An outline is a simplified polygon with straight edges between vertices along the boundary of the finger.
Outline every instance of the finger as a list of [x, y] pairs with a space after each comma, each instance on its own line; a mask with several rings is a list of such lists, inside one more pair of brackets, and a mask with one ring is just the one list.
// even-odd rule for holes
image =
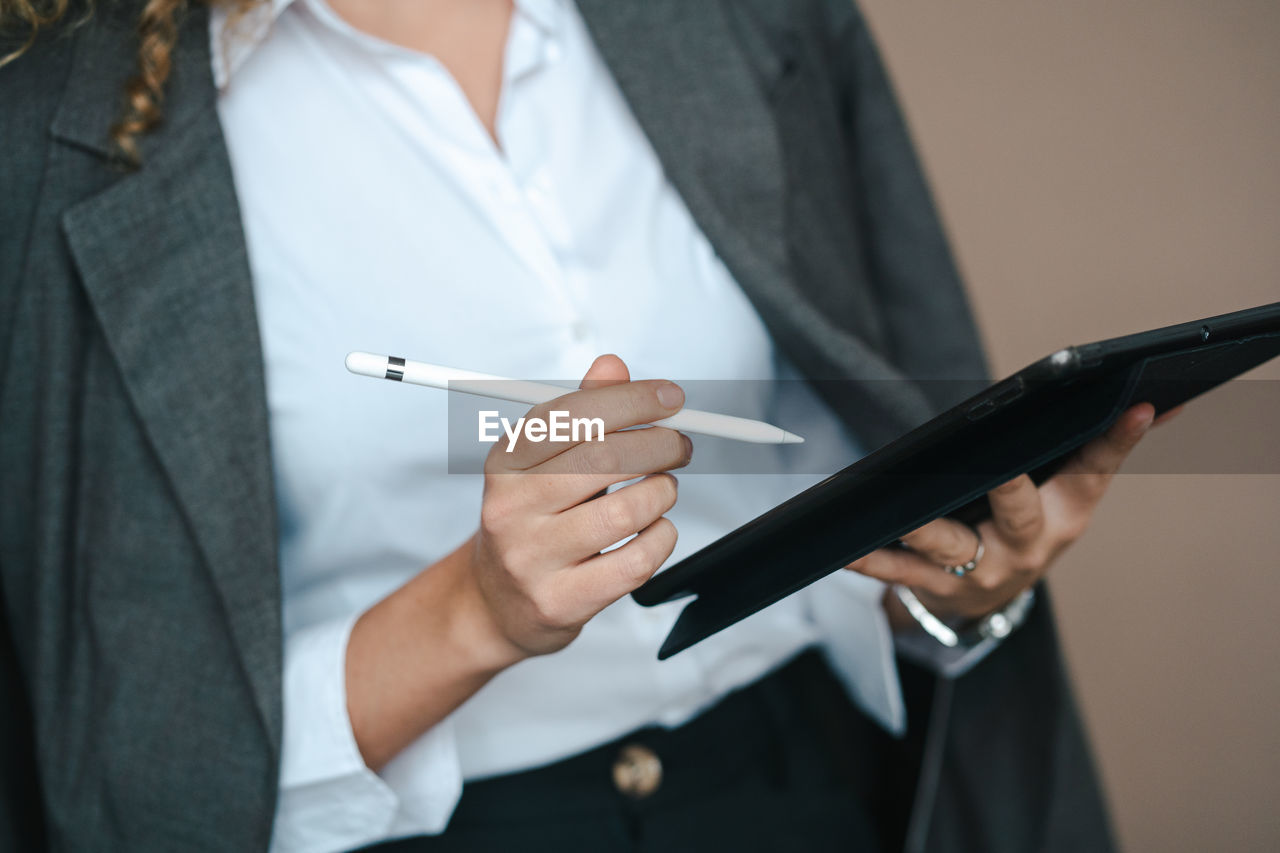
[[[629, 369], [621, 358], [613, 354], [605, 354], [595, 358], [579, 385], [580, 390], [604, 387], [629, 381], [630, 377]], [[545, 501], [540, 501], [539, 505], [552, 511], [558, 511], [567, 506], [581, 502], [581, 496], [571, 491], [564, 502], [551, 506]], [[553, 493], [564, 492], [563, 487], [572, 485], [564, 482], [543, 484], [548, 486], [555, 485], [563, 488], [547, 490]], [[606, 482], [592, 496], [597, 497], [603, 494], [603, 490], [610, 484]]]
[[1005, 483], [988, 492], [992, 513], [992, 522], [995, 532], [1014, 546], [1030, 543], [1040, 536], [1044, 528], [1044, 514], [1040, 491], [1030, 476], [1024, 474]]
[[[630, 378], [629, 370], [621, 358], [611, 353], [596, 357], [579, 384], [579, 390], [589, 390], [627, 382]], [[518, 457], [509, 454], [507, 458], [495, 457], [492, 451], [490, 455], [495, 464], [491, 467], [490, 460], [486, 460], [486, 470], [495, 467], [507, 468], [512, 466], [502, 463], [514, 463]], [[532, 409], [525, 417], [534, 415]]]
[[656, 520], [625, 545], [594, 557], [567, 571], [576, 574], [586, 600], [592, 602], [597, 612], [638, 587], [650, 578], [672, 553], [677, 542], [677, 532], [673, 523], [664, 517]]
[[1052, 484], [1053, 488], [1061, 491], [1063, 497], [1076, 504], [1078, 509], [1089, 510], [1100, 500], [1116, 471], [1154, 421], [1154, 407], [1146, 402], [1128, 409], [1106, 433], [1083, 446], [1046, 485]]
[[912, 552], [898, 549], [884, 548], [873, 552], [849, 564], [845, 568], [887, 583], [894, 583], [926, 590], [939, 598], [954, 596], [966, 591], [963, 586], [964, 580], [944, 572], [939, 566]]
[[950, 566], [961, 565], [973, 559], [978, 550], [977, 534], [969, 526], [948, 518], [938, 518], [901, 537], [902, 541], [914, 552], [940, 566]]
[[491, 472], [527, 470], [586, 441], [595, 440], [600, 432], [607, 434], [627, 427], [645, 424], [671, 416], [683, 406], [685, 396], [679, 386], [666, 380], [644, 380], [614, 384], [572, 392], [532, 408], [525, 417], [549, 420], [551, 411], [568, 412], [570, 418], [600, 419], [599, 427], [593, 426], [578, 433], [579, 441], [529, 441], [521, 434], [509, 452], [505, 444], [494, 447], [486, 461], [486, 470]]
[[608, 433], [604, 441], [583, 443], [527, 471], [524, 477], [537, 483], [539, 507], [544, 511], [558, 512], [577, 505], [608, 486], [644, 475], [684, 467], [691, 460], [693, 444], [688, 437], [676, 431], [663, 428]]
[[583, 442], [526, 471], [526, 476], [554, 475], [561, 478], [581, 478], [583, 487], [593, 487], [597, 490], [617, 482], [650, 473], [681, 467], [691, 461], [694, 444], [684, 433], [667, 428], [656, 427], [607, 433], [602, 441]]
[[555, 556], [566, 564], [574, 564], [590, 558], [612, 545], [648, 527], [675, 505], [678, 494], [676, 478], [666, 473], [651, 475], [617, 490], [574, 507], [558, 515], [547, 545], [554, 549]]
[[629, 370], [621, 358], [612, 354], [606, 354], [597, 357], [588, 370], [579, 386], [580, 389], [591, 389], [616, 384], [624, 383], [630, 380]]
[[508, 501], [542, 515], [553, 515], [603, 495], [609, 486], [645, 475], [685, 467], [691, 460], [693, 444], [689, 437], [664, 427], [609, 433], [602, 442], [584, 442], [517, 476], [497, 476], [486, 481], [486, 494], [503, 494]]

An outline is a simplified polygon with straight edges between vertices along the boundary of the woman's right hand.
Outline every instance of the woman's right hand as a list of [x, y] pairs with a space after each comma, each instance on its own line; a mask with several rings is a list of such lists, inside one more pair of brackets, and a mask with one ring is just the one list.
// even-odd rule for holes
[[[484, 494], [479, 529], [469, 540], [362, 614], [352, 628], [346, 650], [345, 683], [348, 714], [357, 746], [367, 765], [375, 770], [458, 707], [501, 670], [531, 656], [553, 652], [568, 644], [591, 617], [647, 580], [673, 551], [677, 531], [663, 516], [676, 502], [676, 480], [664, 471], [688, 464], [692, 444], [680, 433], [665, 428], [618, 431], [668, 417], [683, 405], [683, 391], [663, 380], [631, 382], [625, 365], [615, 356], [601, 356], [592, 366], [579, 390], [533, 409], [528, 415], [546, 418], [551, 409], [605, 421], [604, 440], [577, 443], [518, 440], [509, 454], [503, 441], [495, 445], [486, 462]], [[638, 477], [644, 478], [606, 495], [610, 485]], [[636, 538], [604, 554], [600, 551], [634, 533]]]
[[[531, 442], [521, 437], [508, 453], [506, 441], [495, 444], [487, 457], [480, 527], [470, 543], [470, 574], [496, 641], [506, 644], [511, 660], [558, 651], [574, 639], [590, 618], [646, 581], [671, 554], [677, 538], [675, 526], [663, 516], [676, 503], [676, 479], [665, 471], [688, 464], [693, 444], [683, 434], [664, 428], [619, 431], [672, 416], [684, 404], [683, 390], [665, 379], [631, 382], [624, 362], [611, 354], [596, 359], [578, 391], [533, 408], [527, 417], [549, 418], [549, 411], [568, 411], [572, 417], [601, 418], [604, 422], [604, 440], [572, 442]], [[639, 477], [644, 478], [605, 495], [609, 486]], [[623, 546], [601, 553], [605, 548], [637, 533]]]

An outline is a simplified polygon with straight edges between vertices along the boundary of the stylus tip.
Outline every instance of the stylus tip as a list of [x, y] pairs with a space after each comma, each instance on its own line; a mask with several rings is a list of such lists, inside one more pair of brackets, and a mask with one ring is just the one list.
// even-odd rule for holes
[[805, 440], [803, 437], [788, 431], [782, 429], [782, 444], [802, 444]]

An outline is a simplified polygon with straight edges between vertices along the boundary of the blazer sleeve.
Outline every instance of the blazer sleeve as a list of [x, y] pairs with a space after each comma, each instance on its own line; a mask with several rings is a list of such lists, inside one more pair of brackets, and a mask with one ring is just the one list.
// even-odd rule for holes
[[[18, 287], [26, 260], [34, 213], [45, 175], [49, 130], [68, 74], [71, 40], [56, 33], [45, 34], [27, 54], [0, 70], [0, 190], [0, 401], [13, 390], [5, 387]], [[36, 759], [34, 727], [10, 614], [18, 605], [13, 599], [13, 579], [26, 563], [16, 554], [0, 552], [0, 850], [38, 852], [47, 849], [43, 804]], [[0, 471], [0, 506], [13, 507], [29, 500], [27, 495], [19, 494], [5, 471]], [[0, 56], [19, 46], [12, 37], [0, 37]], [[0, 423], [0, 442], [15, 441], [11, 424]], [[6, 524], [20, 524], [17, 513], [11, 513]], [[6, 584], [11, 593], [6, 601]]]
[[865, 242], [869, 274], [887, 337], [888, 358], [907, 376], [924, 381], [921, 388], [936, 408], [947, 407], [972, 392], [972, 384], [952, 380], [986, 380], [988, 371], [974, 317], [910, 133], [878, 49], [863, 15], [850, 0], [826, 0], [832, 79], [840, 87], [839, 98], [856, 180], [856, 201]]

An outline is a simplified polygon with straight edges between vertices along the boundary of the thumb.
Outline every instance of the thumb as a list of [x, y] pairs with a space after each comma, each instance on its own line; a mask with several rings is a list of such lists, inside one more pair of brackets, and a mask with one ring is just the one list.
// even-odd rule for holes
[[582, 380], [579, 387], [583, 389], [597, 388], [629, 381], [630, 377], [627, 367], [620, 357], [612, 354], [606, 354], [596, 358]]

